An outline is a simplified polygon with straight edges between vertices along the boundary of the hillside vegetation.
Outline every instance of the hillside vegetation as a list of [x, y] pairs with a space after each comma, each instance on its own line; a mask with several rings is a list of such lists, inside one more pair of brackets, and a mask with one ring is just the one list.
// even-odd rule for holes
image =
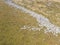
[[48, 18], [51, 22], [52, 23], [55, 25], [60, 26], [60, 3], [55, 1], [51, 1], [43, 0], [45, 1], [37, 0], [31, 0], [33, 1], [29, 0], [13, 0], [14, 2], [29, 9], [38, 13], [42, 14]]
[[[0, 1], [0, 45], [60, 45], [60, 35], [56, 37], [56, 36], [53, 35], [51, 33], [46, 34], [44, 33], [44, 30], [46, 30], [46, 28], [45, 27], [39, 27], [38, 24], [35, 18], [34, 18], [28, 14], [25, 13], [20, 10], [10, 6], [1, 1]], [[41, 28], [40, 32], [39, 30], [36, 30], [34, 29], [34, 30], [29, 29], [35, 27], [36, 29], [38, 27]], [[23, 29], [23, 27], [27, 26], [27, 29]], [[55, 16], [53, 16], [55, 18]], [[45, 16], [47, 16], [45, 15]], [[29, 28], [29, 27], [31, 27]], [[44, 11], [43, 11], [44, 12]], [[49, 17], [49, 16], [48, 16]], [[58, 17], [59, 17], [59, 16]], [[53, 21], [54, 22], [54, 21]]]

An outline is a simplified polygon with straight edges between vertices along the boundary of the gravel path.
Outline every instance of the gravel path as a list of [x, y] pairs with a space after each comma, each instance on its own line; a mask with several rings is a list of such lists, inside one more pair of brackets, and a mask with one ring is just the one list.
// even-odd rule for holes
[[48, 19], [42, 15], [34, 12], [25, 8], [26, 7], [23, 7], [14, 3], [10, 0], [5, 0], [5, 3], [9, 5], [18, 9], [24, 12], [29, 14], [35, 18], [36, 18], [36, 19], [40, 26], [41, 23], [41, 25], [46, 27], [48, 29], [44, 31], [46, 32], [44, 33], [51, 32], [55, 35], [57, 36], [58, 33], [60, 33], [60, 27], [58, 27], [52, 24], [49, 20], [50, 19]]

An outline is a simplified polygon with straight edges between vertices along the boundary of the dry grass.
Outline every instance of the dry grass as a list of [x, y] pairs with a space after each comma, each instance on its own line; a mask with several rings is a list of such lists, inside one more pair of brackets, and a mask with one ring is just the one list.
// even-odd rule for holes
[[[60, 14], [59, 16], [60, 12], [60, 3], [58, 2], [52, 1], [46, 2], [48, 1], [45, 2], [37, 0], [33, 1], [25, 0], [26, 1], [20, 0], [21, 1], [13, 0], [14, 1], [18, 4], [23, 6], [38, 13], [42, 14], [48, 18], [51, 22], [52, 23], [58, 26], [60, 26]], [[50, 5], [49, 7], [49, 3], [51, 3]]]
[[22, 30], [19, 28], [25, 25], [34, 26], [38, 27], [38, 25], [35, 19], [36, 18], [34, 18], [30, 16], [28, 15], [30, 14], [26, 14], [17, 9], [11, 7], [2, 2], [0, 2], [1, 6], [0, 4], [0, 45], [57, 45], [55, 44], [60, 45], [59, 38], [60, 40], [60, 36], [58, 37], [56, 37], [51, 34], [45, 34], [43, 30], [46, 28], [44, 26], [42, 30], [41, 28], [41, 31], [30, 31], [29, 29], [25, 30]]

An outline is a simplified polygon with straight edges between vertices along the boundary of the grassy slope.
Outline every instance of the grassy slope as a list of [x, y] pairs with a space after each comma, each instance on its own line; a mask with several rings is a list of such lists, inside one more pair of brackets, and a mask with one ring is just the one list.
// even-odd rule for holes
[[[40, 30], [42, 31], [29, 31], [29, 29], [25, 30], [21, 30], [20, 27], [26, 25], [30, 25], [39, 27], [38, 26], [36, 20], [32, 17], [27, 14], [24, 13], [19, 10], [18, 10], [14, 8], [10, 7], [4, 3], [2, 2], [0, 2], [1, 6], [0, 4], [0, 45], [55, 45], [57, 43], [59, 45], [60, 45], [59, 41], [58, 41], [60, 38], [60, 37], [54, 37], [53, 35], [49, 34], [47, 34], [47, 35], [43, 33], [43, 29]], [[26, 20], [26, 18], [27, 18], [27, 19]]]
[[[35, 0], [37, 1], [31, 2], [26, 1], [28, 0], [24, 1], [22, 1], [18, 2], [20, 1], [17, 2], [17, 0], [14, 0], [15, 2], [19, 4], [26, 7], [27, 8], [32, 10], [38, 13], [42, 14], [48, 18], [51, 22], [52, 23], [58, 26], [60, 26], [60, 14], [59, 16], [60, 12], [60, 3], [59, 2], [49, 1], [51, 2], [46, 2]], [[49, 7], [48, 4], [51, 3], [51, 5]]]

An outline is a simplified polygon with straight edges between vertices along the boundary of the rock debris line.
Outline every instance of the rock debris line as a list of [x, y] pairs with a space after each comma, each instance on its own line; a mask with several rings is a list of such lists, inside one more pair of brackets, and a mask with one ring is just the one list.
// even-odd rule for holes
[[8, 4], [8, 5], [16, 8], [19, 9], [24, 12], [30, 14], [31, 17], [32, 15], [35, 19], [36, 17], [36, 19], [40, 26], [41, 23], [41, 25], [46, 27], [48, 29], [43, 32], [45, 33], [50, 32], [54, 35], [57, 36], [58, 33], [60, 33], [60, 27], [57, 26], [52, 24], [47, 18], [40, 14], [39, 14], [27, 9], [26, 8], [21, 6], [14, 3], [10, 0], [5, 0], [5, 3]]
[[25, 25], [19, 29], [26, 30], [30, 30], [35, 31], [39, 30], [39, 31], [44, 27], [38, 27], [32, 26]]

